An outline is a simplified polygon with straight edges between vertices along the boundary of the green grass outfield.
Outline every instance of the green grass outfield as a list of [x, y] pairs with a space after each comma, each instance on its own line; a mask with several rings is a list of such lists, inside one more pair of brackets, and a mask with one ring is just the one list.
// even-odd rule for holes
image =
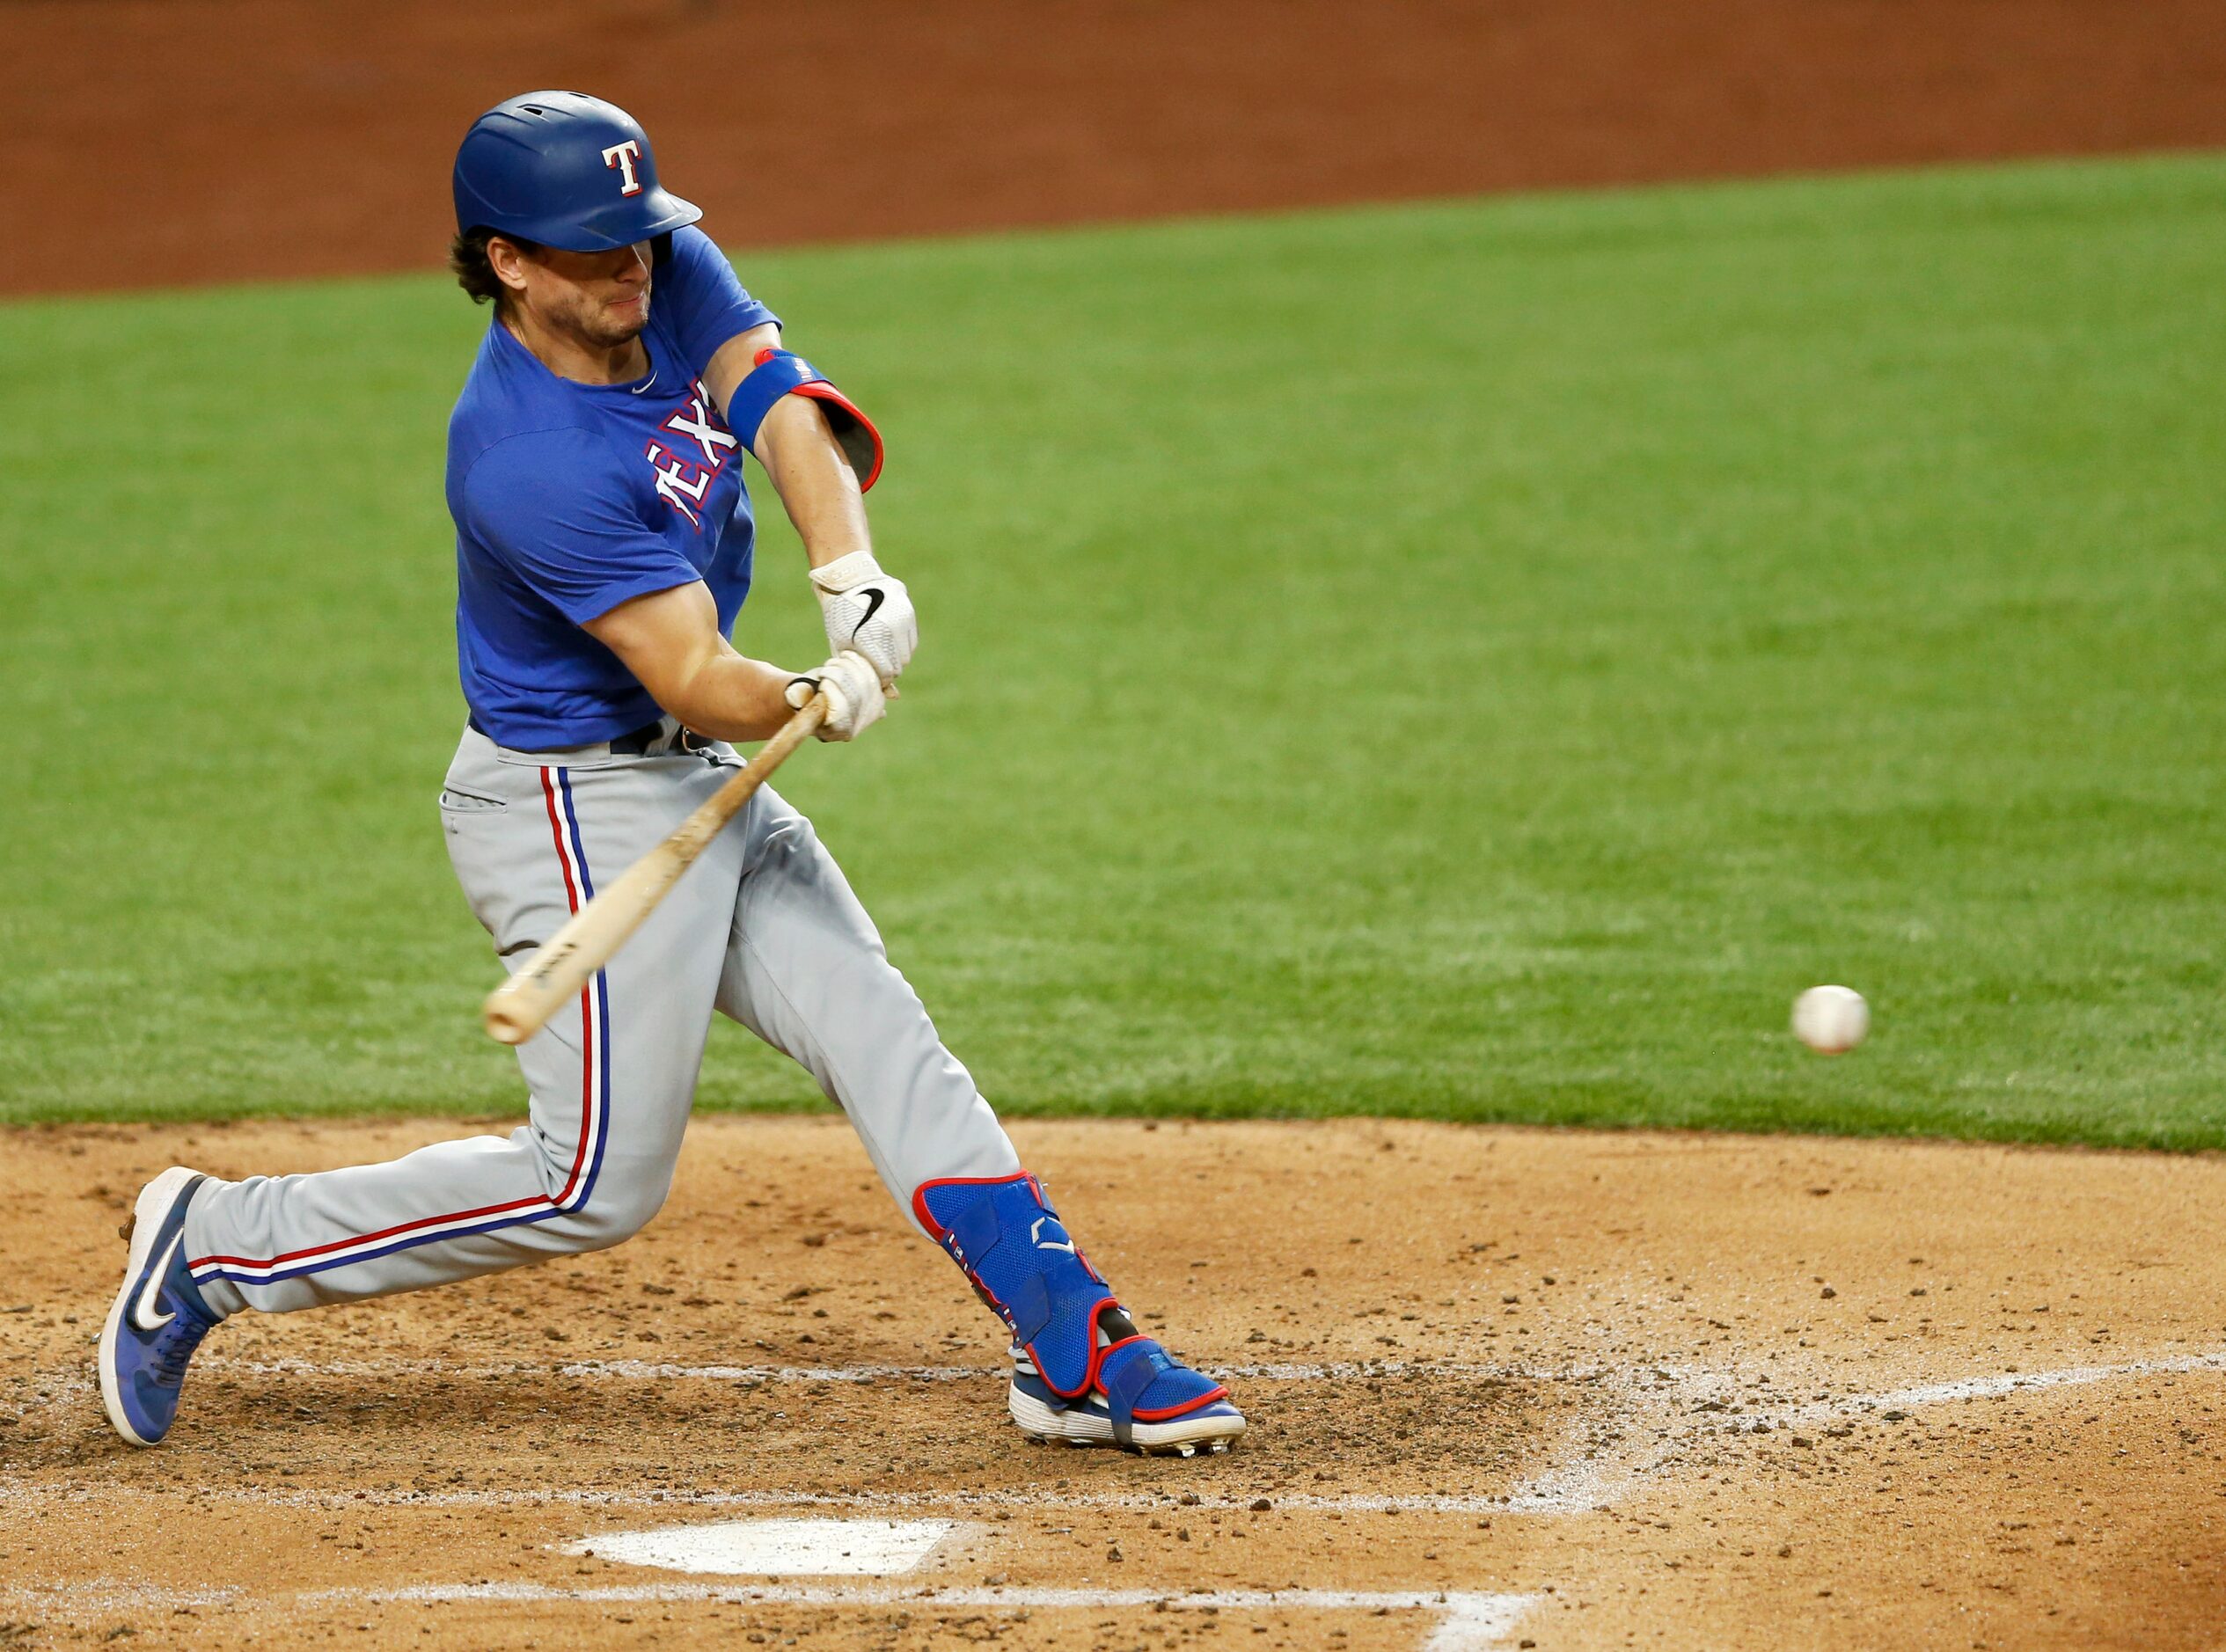
[[[893, 457], [875, 503], [880, 547], [919, 599], [926, 643], [891, 719], [855, 748], [806, 749], [781, 778], [838, 852], [954, 1047], [1008, 1113], [1413, 1114], [1461, 1119], [1928, 1133], [2191, 1147], [2226, 1144], [2221, 932], [2226, 896], [2226, 159], [2188, 158], [1506, 200], [745, 257], [743, 276], [884, 425]], [[516, 1111], [513, 1060], [475, 1029], [495, 967], [445, 864], [434, 798], [462, 715], [450, 660], [451, 538], [440, 493], [443, 422], [485, 316], [432, 276], [0, 307], [0, 1120], [179, 1119], [254, 1113]], [[818, 658], [816, 620], [783, 525], [736, 640], [787, 663]], [[802, 1076], [722, 1024], [703, 1082], [706, 1106], [790, 1107], [815, 1095]], [[1829, 979], [1871, 996], [1872, 1043], [1836, 1062], [1806, 1055], [1785, 1030], [1793, 993]]]

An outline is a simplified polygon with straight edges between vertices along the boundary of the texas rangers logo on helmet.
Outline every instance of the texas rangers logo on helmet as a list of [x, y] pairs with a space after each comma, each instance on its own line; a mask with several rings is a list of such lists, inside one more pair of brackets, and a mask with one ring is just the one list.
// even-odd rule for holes
[[639, 140], [629, 139], [603, 150], [601, 155], [606, 168], [615, 168], [621, 173], [622, 181], [621, 196], [633, 196], [641, 194], [643, 186], [636, 172], [636, 163], [641, 155], [641, 147]]

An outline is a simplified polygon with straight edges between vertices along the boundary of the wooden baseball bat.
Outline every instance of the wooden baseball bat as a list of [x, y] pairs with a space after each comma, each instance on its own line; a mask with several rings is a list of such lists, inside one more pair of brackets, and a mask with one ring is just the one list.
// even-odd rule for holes
[[483, 1003], [484, 1028], [495, 1040], [516, 1046], [531, 1036], [563, 1005], [576, 998], [589, 978], [607, 963], [714, 837], [789, 755], [820, 727], [829, 708], [824, 694], [815, 693], [736, 775], [687, 817], [673, 832], [576, 912]]

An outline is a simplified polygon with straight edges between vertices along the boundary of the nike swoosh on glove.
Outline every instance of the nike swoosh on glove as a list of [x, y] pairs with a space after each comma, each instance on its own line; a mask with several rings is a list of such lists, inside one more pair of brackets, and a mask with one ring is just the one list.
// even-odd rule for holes
[[814, 672], [793, 678], [784, 692], [788, 705], [801, 710], [816, 691], [825, 693], [829, 703], [828, 712], [816, 734], [821, 741], [847, 742], [885, 714], [888, 699], [874, 663], [857, 651], [840, 651]]
[[871, 552], [858, 550], [811, 571], [809, 576], [819, 598], [831, 650], [860, 652], [874, 665], [883, 684], [892, 684], [915, 653], [918, 639], [917, 616], [904, 581], [882, 573]]

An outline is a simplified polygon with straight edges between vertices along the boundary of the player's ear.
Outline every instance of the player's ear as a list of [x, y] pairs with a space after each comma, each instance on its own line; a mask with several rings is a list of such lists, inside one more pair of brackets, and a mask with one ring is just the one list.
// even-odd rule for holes
[[489, 267], [506, 289], [515, 294], [523, 294], [528, 286], [524, 267], [527, 255], [527, 246], [501, 236], [491, 236], [487, 242], [487, 256]]

